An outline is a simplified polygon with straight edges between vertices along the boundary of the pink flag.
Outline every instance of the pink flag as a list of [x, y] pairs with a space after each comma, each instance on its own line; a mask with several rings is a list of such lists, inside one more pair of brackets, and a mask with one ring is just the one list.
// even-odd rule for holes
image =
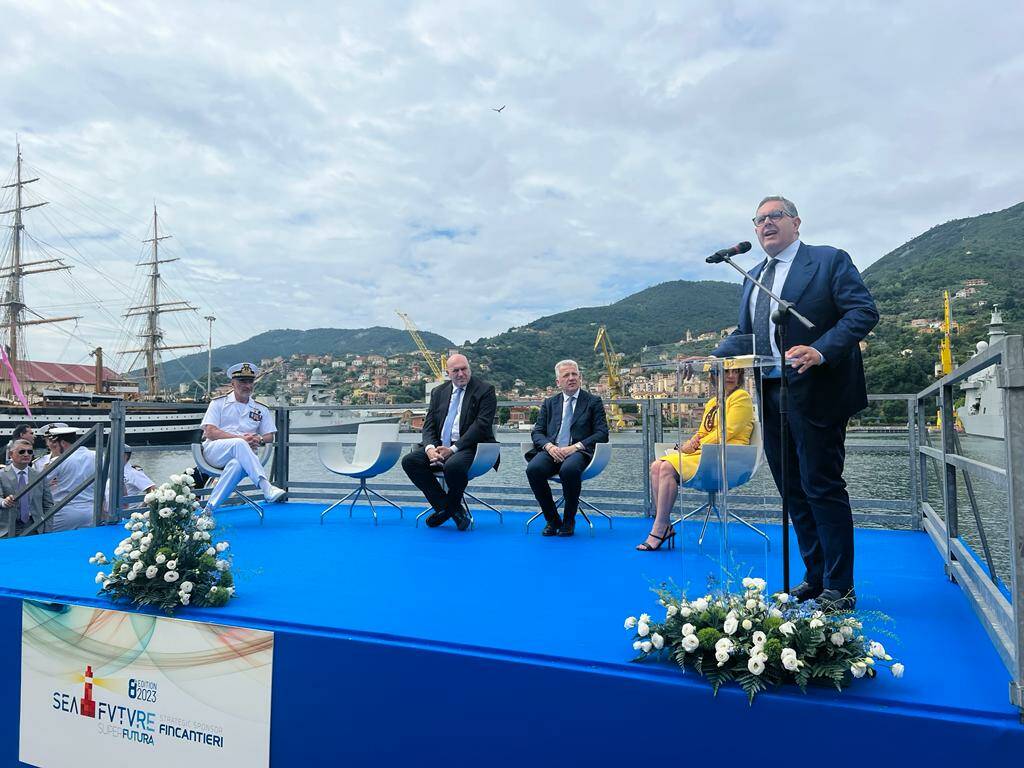
[[0, 344], [0, 360], [7, 371], [12, 385], [12, 389], [15, 395], [24, 407], [29, 418], [34, 418], [26, 398], [22, 390], [12, 365], [8, 357], [5, 345]]

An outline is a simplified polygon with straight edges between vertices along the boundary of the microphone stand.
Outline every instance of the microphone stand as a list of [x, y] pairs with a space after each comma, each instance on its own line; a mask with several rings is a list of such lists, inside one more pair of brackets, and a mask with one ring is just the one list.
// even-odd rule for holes
[[722, 259], [778, 303], [778, 307], [772, 314], [771, 320], [775, 323], [780, 351], [782, 355], [779, 397], [780, 425], [780, 465], [783, 539], [782, 543], [783, 575], [783, 591], [788, 593], [790, 589], [789, 515], [788, 486], [788, 445], [789, 439], [788, 416], [788, 379], [785, 362], [786, 340], [785, 322], [790, 314], [809, 330], [815, 328], [814, 324], [796, 310], [791, 303], [784, 300], [765, 286], [744, 269], [733, 262], [727, 254]]

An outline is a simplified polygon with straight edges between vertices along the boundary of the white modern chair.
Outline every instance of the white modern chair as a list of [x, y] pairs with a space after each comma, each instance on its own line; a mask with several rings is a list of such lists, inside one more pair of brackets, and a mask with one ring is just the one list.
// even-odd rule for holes
[[[202, 443], [192, 443], [192, 455], [197, 467], [210, 478], [203, 487], [210, 487], [212, 478], [219, 478], [224, 468], [213, 465], [205, 457], [202, 451]], [[262, 506], [236, 489], [231, 494], [237, 497], [256, 511], [262, 524], [264, 515]], [[260, 462], [265, 468], [269, 466], [273, 455], [273, 444], [261, 446], [257, 453]]]
[[[500, 456], [500, 442], [492, 443], [478, 443], [476, 449], [473, 460], [468, 471], [469, 483], [492, 469]], [[466, 498], [476, 503], [489, 509], [498, 515], [500, 524], [503, 524], [503, 513], [497, 508], [473, 495], [468, 489], [463, 494], [463, 507], [470, 520], [471, 527], [475, 526], [475, 521]], [[432, 507], [428, 507], [416, 516], [416, 527], [422, 517], [434, 511]], [[446, 488], [442, 469], [434, 470], [435, 475]]]
[[372, 501], [371, 495], [392, 506], [404, 517], [403, 509], [392, 501], [367, 486], [367, 479], [374, 478], [395, 466], [401, 455], [404, 444], [398, 441], [399, 424], [365, 424], [359, 424], [352, 462], [346, 459], [342, 444], [338, 442], [321, 442], [317, 444], [318, 456], [324, 467], [332, 472], [359, 480], [359, 487], [351, 491], [341, 499], [327, 507], [320, 515], [320, 524], [331, 510], [350, 499], [349, 517], [351, 518], [355, 504], [361, 495], [365, 496], [373, 517], [374, 525], [378, 525], [378, 516]]
[[[708, 501], [672, 522], [672, 527], [701, 512], [705, 513], [698, 544], [702, 544], [710, 518], [712, 514], [721, 519], [720, 509], [717, 504], [717, 497], [722, 488], [720, 466], [720, 444], [703, 444], [697, 469], [692, 479], [680, 483], [681, 487], [703, 491], [708, 494]], [[749, 445], [726, 445], [726, 487], [731, 490], [747, 483], [760, 467], [764, 459], [763, 443], [760, 423], [755, 419]], [[729, 509], [728, 517], [747, 527], [770, 543], [769, 537], [762, 531]], [[675, 443], [657, 443], [655, 447], [659, 457], [675, 448]]]
[[[612, 445], [608, 443], [597, 443], [592, 457], [581, 476], [581, 482], [585, 482], [601, 474], [609, 463], [612, 453]], [[585, 508], [589, 509], [607, 519], [611, 530], [612, 526], [612, 517], [600, 509], [584, 499], [581, 491], [581, 496], [579, 500], [579, 511], [590, 528], [591, 537], [594, 535], [594, 525], [587, 513]], [[543, 514], [540, 510], [526, 521], [526, 531], [528, 534], [530, 524]], [[522, 443], [521, 450], [523, 455], [534, 448], [533, 443]], [[555, 501], [556, 510], [564, 501], [564, 494]], [[550, 479], [560, 484], [560, 478], [556, 475]]]

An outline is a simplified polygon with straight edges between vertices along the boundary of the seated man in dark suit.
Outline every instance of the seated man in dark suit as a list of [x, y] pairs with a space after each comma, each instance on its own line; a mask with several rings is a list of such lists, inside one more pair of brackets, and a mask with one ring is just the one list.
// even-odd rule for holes
[[[581, 475], [593, 456], [595, 443], [608, 442], [609, 432], [602, 399], [580, 388], [582, 382], [578, 364], [572, 360], [564, 360], [555, 365], [556, 382], [561, 392], [545, 400], [531, 435], [534, 447], [527, 455], [527, 477], [547, 523], [543, 531], [544, 536], [573, 536], [581, 488]], [[548, 482], [556, 473], [561, 480], [564, 497], [564, 519], [559, 518]]]
[[[468, 484], [468, 470], [473, 461], [477, 444], [496, 442], [493, 426], [497, 403], [494, 387], [482, 379], [472, 376], [468, 360], [463, 354], [454, 354], [446, 361], [449, 381], [433, 389], [424, 423], [421, 444], [403, 458], [402, 466], [409, 478], [422, 492], [435, 511], [425, 519], [429, 527], [438, 527], [451, 518], [460, 532], [468, 529], [471, 521], [462, 508], [463, 494]], [[433, 473], [442, 467], [447, 489], [446, 493]]]

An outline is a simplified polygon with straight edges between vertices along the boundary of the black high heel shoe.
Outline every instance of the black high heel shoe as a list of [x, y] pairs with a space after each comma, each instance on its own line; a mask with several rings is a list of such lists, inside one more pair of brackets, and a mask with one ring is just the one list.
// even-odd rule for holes
[[652, 547], [645, 541], [635, 547], [637, 551], [655, 551], [660, 549], [667, 540], [668, 544], [667, 549], [673, 549], [676, 531], [670, 524], [664, 535], [660, 537], [652, 531], [649, 533], [649, 537], [658, 540], [658, 544]]

